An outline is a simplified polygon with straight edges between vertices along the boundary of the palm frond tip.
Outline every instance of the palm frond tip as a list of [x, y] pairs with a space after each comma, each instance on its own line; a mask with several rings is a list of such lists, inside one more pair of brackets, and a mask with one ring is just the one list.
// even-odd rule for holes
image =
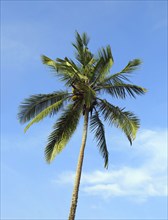
[[109, 155], [107, 148], [105, 136], [105, 133], [103, 124], [100, 119], [99, 116], [98, 112], [96, 110], [94, 114], [91, 118], [90, 124], [91, 130], [91, 131], [95, 133], [95, 137], [97, 140], [97, 144], [99, 148], [100, 152], [101, 153], [103, 158], [104, 158], [104, 167], [107, 168], [108, 168], [108, 153]]
[[141, 65], [142, 61], [139, 59], [135, 59], [133, 60], [128, 62], [127, 66], [120, 72], [124, 73], [130, 73], [134, 71]]

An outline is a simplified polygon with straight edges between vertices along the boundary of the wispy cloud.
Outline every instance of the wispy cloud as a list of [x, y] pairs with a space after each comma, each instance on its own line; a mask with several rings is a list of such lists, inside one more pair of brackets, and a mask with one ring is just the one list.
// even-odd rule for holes
[[10, 64], [12, 64], [12, 66], [18, 66], [24, 63], [28, 60], [35, 60], [35, 61], [39, 60], [39, 54], [34, 50], [34, 46], [32, 47], [31, 47], [25, 43], [18, 40], [10, 39], [6, 37], [6, 38], [2, 40], [2, 46], [1, 51], [2, 49], [2, 54], [3, 60], [10, 60]]
[[166, 18], [164, 19], [163, 19], [159, 21], [156, 23], [155, 24], [152, 29], [153, 31], [157, 31], [163, 28], [167, 28], [167, 18]]
[[[166, 165], [167, 161], [167, 131], [144, 130], [140, 133], [138, 138], [134, 146], [137, 145], [137, 150], [134, 154], [135, 158], [139, 155], [143, 161], [139, 167], [135, 166], [134, 163], [127, 164], [127, 166], [115, 167], [107, 171], [101, 171], [97, 170], [92, 172], [83, 173], [82, 176], [81, 186], [81, 190], [89, 195], [93, 195], [100, 196], [104, 198], [114, 197], [119, 196], [126, 196], [141, 201], [145, 201], [148, 197], [155, 196], [167, 196], [167, 169]], [[75, 176], [75, 172], [65, 172], [57, 177], [56, 183], [67, 184], [72, 184]]]

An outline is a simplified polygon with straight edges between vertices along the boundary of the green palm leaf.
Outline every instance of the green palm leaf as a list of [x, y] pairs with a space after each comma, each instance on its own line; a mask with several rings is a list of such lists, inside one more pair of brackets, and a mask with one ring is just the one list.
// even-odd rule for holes
[[140, 59], [135, 59], [133, 60], [128, 62], [128, 63], [125, 68], [121, 71], [110, 76], [105, 78], [103, 82], [104, 83], [106, 83], [111, 82], [112, 84], [116, 83], [123, 84], [125, 80], [126, 81], [130, 81], [128, 77], [132, 76], [129, 74], [131, 73], [137, 69], [138, 69], [142, 62]]
[[93, 81], [92, 85], [96, 85], [94, 84], [99, 83], [103, 81], [109, 72], [109, 71], [112, 66], [114, 62], [111, 50], [111, 48], [112, 47], [108, 46], [105, 48], [101, 48], [103, 49], [99, 50], [98, 56], [97, 63], [95, 66], [94, 71], [94, 79], [91, 80]]
[[58, 72], [64, 73], [63, 74], [62, 79], [63, 81], [67, 81], [66, 84], [66, 85], [70, 85], [75, 82], [78, 81], [84, 81], [88, 80], [87, 76], [86, 76], [82, 74], [81, 74], [80, 70], [74, 62], [66, 57], [65, 58], [64, 60], [62, 59], [57, 58], [57, 62]]
[[54, 74], [57, 74], [55, 75], [61, 79], [59, 80], [66, 82], [66, 84], [64, 85], [70, 86], [74, 83], [78, 81], [88, 81], [88, 77], [84, 74], [82, 73], [81, 75], [81, 71], [80, 68], [72, 61], [74, 60], [69, 59], [66, 57], [63, 59], [57, 58], [56, 61], [54, 61], [51, 59], [43, 55], [42, 56], [42, 60], [43, 64], [45, 64], [50, 67], [54, 70]]
[[139, 127], [139, 120], [132, 112], [126, 111], [109, 103], [105, 100], [98, 99], [100, 100], [99, 107], [99, 108], [101, 112], [104, 117], [104, 119], [108, 121], [111, 125], [115, 125], [116, 127], [121, 129], [125, 134], [130, 142], [131, 146], [132, 145], [132, 141], [135, 139], [137, 131]]
[[142, 62], [140, 59], [135, 59], [133, 60], [128, 62], [127, 66], [120, 72], [122, 73], [130, 73], [134, 71], [139, 67]]
[[35, 123], [37, 123], [43, 119], [48, 115], [50, 114], [51, 115], [54, 111], [54, 114], [58, 112], [61, 108], [62, 107], [65, 100], [66, 99], [63, 99], [59, 101], [48, 107], [39, 113], [25, 128], [24, 131], [25, 133], [30, 127], [32, 125]]
[[54, 126], [54, 129], [50, 135], [48, 139], [48, 143], [45, 149], [45, 153], [46, 161], [50, 163], [55, 157], [55, 156], [61, 152], [66, 145], [69, 140], [75, 131], [79, 121], [82, 109], [82, 105], [81, 101], [79, 101], [72, 104], [70, 104], [66, 110], [65, 109], [62, 115], [58, 120]]
[[41, 56], [41, 57], [43, 64], [47, 65], [48, 66], [53, 70], [54, 70], [54, 74], [59, 77], [62, 81], [64, 81], [68, 80], [72, 78], [76, 72], [75, 70], [74, 72], [74, 68], [71, 68], [73, 67], [69, 65], [67, 61], [59, 58], [58, 57], [56, 61], [55, 61], [44, 55]]
[[44, 55], [41, 55], [41, 59], [43, 63], [44, 64], [50, 67], [55, 70], [57, 70], [57, 66], [56, 61], [55, 61]]
[[111, 82], [109, 82], [101, 86], [97, 86], [97, 90], [100, 91], [104, 91], [108, 93], [114, 97], [118, 98], [122, 98], [123, 99], [127, 97], [125, 96], [129, 96], [135, 98], [137, 97], [134, 95], [142, 95], [146, 92], [148, 91], [144, 88], [136, 85], [130, 84], [126, 84], [122, 83], [122, 84], [117, 83], [113, 85]]
[[33, 95], [23, 101], [19, 107], [18, 120], [19, 118], [20, 123], [25, 123], [31, 120], [31, 119], [35, 117], [41, 112], [48, 107], [61, 100], [69, 96], [69, 93], [66, 91], [57, 91], [50, 94], [41, 94]]
[[102, 155], [104, 159], [104, 167], [107, 168], [108, 168], [108, 152], [106, 143], [104, 127], [102, 122], [101, 121], [99, 117], [99, 115], [97, 111], [96, 110], [94, 114], [91, 118], [90, 124], [91, 130], [91, 131], [95, 133], [95, 136], [97, 140], [98, 145], [100, 152]]
[[83, 33], [80, 37], [80, 35], [77, 31], [76, 33], [76, 39], [75, 43], [73, 43], [71, 44], [75, 47], [76, 51], [75, 56], [77, 60], [78, 60], [82, 67], [85, 67], [90, 61], [93, 57], [93, 54], [89, 51], [87, 46], [89, 42], [89, 38], [86, 33]]

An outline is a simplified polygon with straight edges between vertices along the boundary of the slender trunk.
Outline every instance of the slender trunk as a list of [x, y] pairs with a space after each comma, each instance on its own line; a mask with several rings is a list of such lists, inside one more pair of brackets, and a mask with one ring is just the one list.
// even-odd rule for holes
[[80, 181], [81, 177], [82, 167], [84, 156], [84, 151], [86, 142], [88, 126], [88, 111], [85, 112], [84, 121], [83, 134], [82, 138], [82, 142], [78, 159], [78, 163], [77, 165], [75, 181], [74, 186], [72, 197], [71, 206], [69, 216], [69, 220], [74, 220], [75, 218], [76, 208], [77, 206], [78, 196]]

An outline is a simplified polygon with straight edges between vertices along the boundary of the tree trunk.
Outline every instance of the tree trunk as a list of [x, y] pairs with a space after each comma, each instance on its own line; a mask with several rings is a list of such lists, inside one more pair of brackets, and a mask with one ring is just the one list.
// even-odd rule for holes
[[72, 197], [71, 206], [69, 216], [69, 220], [73, 220], [75, 219], [76, 207], [77, 207], [78, 195], [80, 182], [82, 170], [82, 166], [84, 157], [84, 151], [86, 142], [88, 126], [88, 118], [89, 112], [86, 110], [84, 118], [84, 124], [83, 131], [82, 142], [78, 159], [78, 163], [77, 165], [75, 181], [74, 186]]

